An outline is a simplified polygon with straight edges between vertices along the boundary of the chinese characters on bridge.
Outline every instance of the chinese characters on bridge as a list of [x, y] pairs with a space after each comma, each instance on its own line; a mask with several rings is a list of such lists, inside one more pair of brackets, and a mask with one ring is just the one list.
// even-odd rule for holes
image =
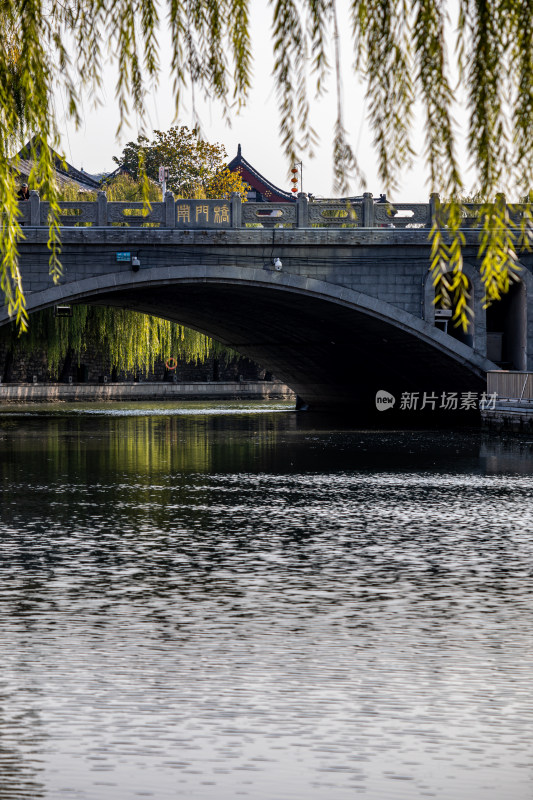
[[231, 208], [229, 203], [219, 200], [179, 201], [176, 202], [176, 224], [178, 228], [188, 228], [231, 227]]

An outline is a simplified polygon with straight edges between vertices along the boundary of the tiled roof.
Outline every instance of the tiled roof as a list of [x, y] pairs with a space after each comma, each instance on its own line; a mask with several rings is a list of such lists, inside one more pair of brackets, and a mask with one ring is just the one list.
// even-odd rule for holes
[[[54, 151], [52, 152], [54, 159], [57, 180], [59, 185], [74, 184], [85, 190], [97, 190], [100, 186], [100, 181], [94, 177], [87, 173], [74, 167], [70, 164], [62, 159], [60, 155]], [[31, 140], [18, 152], [18, 169], [21, 176], [27, 179], [34, 165], [32, 150], [32, 142]]]
[[[92, 180], [90, 182], [78, 180], [62, 170], [56, 169], [56, 179], [59, 186], [64, 186], [73, 185], [78, 186], [80, 190], [93, 191], [97, 190], [100, 185]], [[28, 181], [32, 169], [34, 165], [34, 161], [30, 159], [20, 159], [18, 165], [18, 172], [21, 179]]]
[[278, 188], [254, 168], [242, 155], [241, 145], [239, 143], [238, 148], [237, 156], [229, 162], [228, 169], [233, 172], [239, 172], [244, 180], [254, 189], [258, 191], [270, 202], [295, 202], [296, 198], [290, 192], [286, 192]]

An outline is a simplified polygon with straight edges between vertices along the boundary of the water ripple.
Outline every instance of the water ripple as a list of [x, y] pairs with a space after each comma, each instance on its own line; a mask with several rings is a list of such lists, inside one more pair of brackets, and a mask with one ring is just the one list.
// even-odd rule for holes
[[277, 800], [342, 800], [353, 797], [500, 800], [504, 794], [520, 800], [531, 797], [533, 541], [533, 461], [530, 448], [516, 441], [486, 441], [477, 434], [380, 434], [312, 428], [290, 415], [232, 418], [93, 417], [41, 415], [3, 428], [0, 506], [0, 798], [10, 800], [63, 797], [84, 800], [130, 800], [134, 797]]

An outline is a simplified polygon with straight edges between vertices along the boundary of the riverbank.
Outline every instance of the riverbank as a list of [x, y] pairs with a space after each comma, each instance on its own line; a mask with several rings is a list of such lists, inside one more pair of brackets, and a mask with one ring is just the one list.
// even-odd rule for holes
[[483, 427], [500, 432], [508, 431], [513, 432], [533, 432], [533, 401], [529, 400], [523, 401], [509, 399], [496, 401], [495, 408], [481, 412]]
[[282, 382], [272, 381], [220, 382], [193, 382], [187, 383], [155, 382], [122, 382], [97, 384], [23, 383], [0, 384], [0, 403], [67, 402], [167, 400], [296, 400], [296, 394]]
[[481, 411], [482, 423], [485, 428], [499, 432], [504, 431], [533, 433], [533, 373], [524, 371], [506, 371], [502, 370], [487, 373], [487, 392], [489, 397], [494, 397], [494, 405], [488, 403], [487, 407]]

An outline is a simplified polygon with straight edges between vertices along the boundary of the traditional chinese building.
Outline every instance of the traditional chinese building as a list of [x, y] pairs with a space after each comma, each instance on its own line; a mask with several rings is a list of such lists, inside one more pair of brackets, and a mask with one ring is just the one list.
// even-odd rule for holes
[[254, 202], [274, 202], [278, 203], [289, 202], [295, 202], [295, 197], [290, 192], [286, 192], [277, 187], [257, 171], [242, 155], [241, 145], [239, 143], [238, 148], [237, 155], [228, 165], [229, 170], [240, 174], [242, 178], [251, 188], [248, 194], [248, 200]]
[[[71, 165], [56, 152], [52, 150], [52, 154], [55, 168], [56, 180], [59, 187], [67, 185], [73, 185], [78, 187], [82, 191], [94, 191], [100, 188], [101, 182], [103, 176], [98, 176], [92, 175]], [[17, 153], [18, 159], [17, 171], [21, 182], [28, 182], [29, 176], [35, 164], [32, 152], [32, 139]]]

